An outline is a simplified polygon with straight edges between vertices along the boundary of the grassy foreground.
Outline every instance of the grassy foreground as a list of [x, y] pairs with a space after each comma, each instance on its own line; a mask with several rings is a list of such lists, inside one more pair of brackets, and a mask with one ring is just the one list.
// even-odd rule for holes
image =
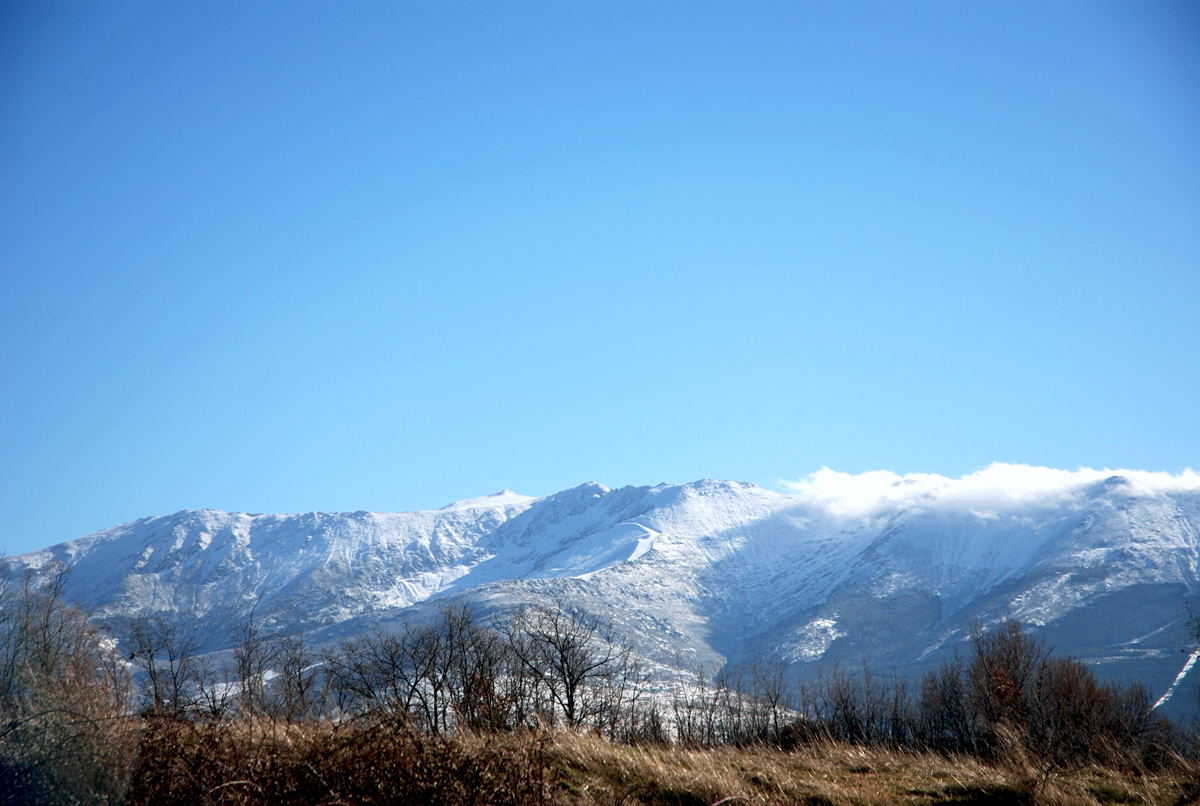
[[709, 804], [968, 804], [1183, 804], [1199, 793], [1193, 772], [1182, 767], [1170, 773], [1136, 775], [1092, 768], [1042, 775], [1019, 757], [998, 766], [930, 754], [818, 742], [788, 752], [762, 747], [694, 750], [655, 744], [633, 746], [614, 744], [589, 733], [472, 734], [450, 739], [430, 737], [398, 723], [380, 722], [350, 728], [326, 724], [298, 725], [242, 722], [224, 726], [167, 722], [146, 726], [130, 788], [123, 801], [128, 804], [467, 804], [613, 806], [701, 806]]
[[1003, 767], [986, 766], [973, 759], [948, 759], [934, 754], [884, 750], [834, 743], [815, 743], [787, 753], [769, 748], [692, 750], [659, 746], [628, 747], [610, 744], [590, 735], [555, 735], [547, 751], [558, 774], [558, 802], [585, 804], [781, 804], [930, 804], [972, 803], [1015, 804], [1178, 804], [1190, 802], [1189, 776], [1182, 771], [1169, 775], [1130, 776], [1099, 768], [1041, 776], [1018, 760]]

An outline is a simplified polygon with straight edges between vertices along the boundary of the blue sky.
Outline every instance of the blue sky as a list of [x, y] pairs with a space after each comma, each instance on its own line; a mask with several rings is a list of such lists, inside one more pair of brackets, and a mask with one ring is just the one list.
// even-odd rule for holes
[[994, 461], [1175, 471], [1196, 464], [1200, 442], [1200, 8], [1194, 2], [1038, 2], [1020, 3], [308, 3], [8, 2], [0, 15], [0, 551], [24, 551], [142, 516], [198, 507], [261, 511], [425, 509], [507, 487], [538, 496], [593, 478], [611, 486], [725, 477], [776, 486], [821, 468], [964, 474]]

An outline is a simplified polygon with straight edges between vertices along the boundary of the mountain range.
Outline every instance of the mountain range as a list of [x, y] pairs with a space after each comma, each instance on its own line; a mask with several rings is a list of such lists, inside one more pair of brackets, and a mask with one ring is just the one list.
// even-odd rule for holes
[[957, 480], [924, 474], [844, 474], [824, 469], [781, 492], [739, 482], [713, 480], [610, 489], [593, 481], [537, 499], [506, 491], [433, 510], [391, 514], [367, 512], [280, 515], [191, 510], [138, 520], [7, 560], [11, 566], [45, 572], [60, 562], [72, 568], [66, 592], [119, 636], [136, 617], [164, 617], [195, 636], [206, 652], [230, 647], [237, 626], [252, 620], [264, 634], [302, 634], [318, 644], [424, 617], [443, 602], [466, 602], [481, 613], [500, 615], [521, 603], [565, 601], [611, 620], [661, 673], [774, 659], [809, 677], [840, 665], [914, 677], [968, 649], [972, 633], [1011, 618], [1019, 620], [1057, 652], [1081, 658], [1103, 678], [1142, 681], [1170, 714], [1192, 714], [1198, 689], [1187, 673], [1195, 659], [1188, 607], [1199, 595], [1200, 475], [994, 466]]

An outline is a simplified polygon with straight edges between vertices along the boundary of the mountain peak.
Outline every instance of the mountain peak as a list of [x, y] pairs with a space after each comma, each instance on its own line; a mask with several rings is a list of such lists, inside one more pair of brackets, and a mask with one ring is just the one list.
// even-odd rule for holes
[[524, 505], [536, 500], [531, 497], [522, 495], [506, 488], [494, 493], [484, 496], [456, 501], [442, 507], [437, 511], [455, 511], [488, 508], [505, 508]]

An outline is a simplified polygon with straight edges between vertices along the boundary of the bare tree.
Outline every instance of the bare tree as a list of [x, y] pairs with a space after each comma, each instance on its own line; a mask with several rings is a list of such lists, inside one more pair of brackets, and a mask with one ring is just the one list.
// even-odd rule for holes
[[718, 695], [714, 692], [705, 670], [701, 667], [694, 670], [694, 681], [677, 690], [672, 699], [672, 710], [677, 742], [688, 747], [710, 747], [716, 740], [716, 713], [718, 706]]
[[291, 636], [277, 640], [273, 653], [277, 667], [277, 675], [273, 681], [272, 714], [289, 722], [301, 721], [315, 716], [319, 707], [319, 680], [317, 672], [317, 660], [300, 636]]
[[763, 660], [751, 665], [751, 673], [754, 701], [765, 710], [764, 718], [759, 722], [756, 732], [761, 738], [773, 743], [778, 742], [781, 735], [786, 714], [791, 710], [792, 706], [786, 668], [783, 663], [776, 660]]
[[192, 666], [191, 690], [194, 698], [195, 711], [198, 715], [211, 720], [222, 720], [229, 716], [235, 704], [236, 682], [229, 667], [225, 665], [218, 665], [212, 658], [198, 657]]
[[514, 727], [514, 707], [506, 681], [511, 675], [520, 671], [502, 635], [495, 630], [478, 623], [470, 607], [461, 605], [447, 605], [440, 613], [440, 628], [445, 635], [450, 663], [450, 687], [457, 725], [479, 730], [499, 730]]
[[262, 637], [259, 631], [251, 621], [240, 627], [238, 644], [233, 650], [234, 673], [239, 691], [238, 706], [243, 713], [254, 715], [267, 715], [271, 709], [267, 688], [267, 676], [274, 659], [275, 648], [270, 641]]
[[400, 663], [395, 669], [401, 681], [412, 694], [410, 710], [416, 713], [432, 733], [437, 734], [447, 729], [447, 717], [450, 703], [449, 680], [449, 667], [451, 663], [446, 636], [434, 625], [415, 626], [406, 624], [399, 639]]
[[920, 747], [948, 753], [975, 752], [978, 746], [978, 729], [966, 682], [966, 672], [962, 662], [957, 659], [930, 673], [922, 679], [915, 723], [915, 738]]
[[560, 602], [554, 607], [536, 606], [518, 610], [507, 631], [508, 644], [521, 666], [547, 694], [555, 713], [570, 727], [580, 726], [597, 716], [606, 704], [601, 692], [605, 685], [621, 677], [632, 658], [632, 647], [619, 639], [610, 622]]
[[147, 706], [156, 713], [184, 714], [192, 710], [196, 703], [191, 683], [195, 680], [196, 642], [192, 637], [184, 634], [176, 625], [161, 617], [136, 619], [130, 624], [129, 636], [131, 651], [129, 660], [145, 674], [144, 695]]
[[984, 733], [985, 749], [993, 753], [999, 751], [1002, 740], [1014, 735], [1024, 735], [1029, 725], [1030, 711], [1030, 692], [1039, 667], [1048, 657], [1048, 650], [1038, 641], [1023, 632], [1019, 622], [1009, 621], [992, 631], [977, 631], [973, 641], [974, 654], [967, 672], [967, 680], [973, 709]]
[[417, 695], [415, 676], [407, 669], [408, 651], [398, 636], [379, 631], [342, 644], [339, 648], [325, 651], [323, 657], [329, 687], [334, 690], [340, 708], [347, 712], [366, 712], [405, 713], [411, 709]]

